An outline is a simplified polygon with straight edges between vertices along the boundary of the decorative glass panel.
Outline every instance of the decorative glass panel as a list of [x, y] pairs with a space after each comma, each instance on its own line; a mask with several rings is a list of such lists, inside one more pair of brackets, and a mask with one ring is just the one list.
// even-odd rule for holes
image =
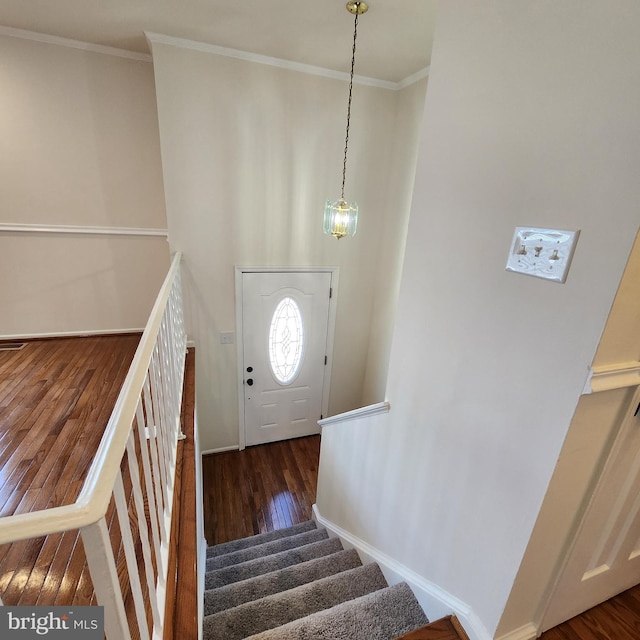
[[304, 327], [300, 308], [292, 298], [286, 297], [276, 306], [271, 322], [269, 336], [269, 356], [271, 368], [276, 379], [282, 384], [289, 384], [294, 380], [298, 373], [302, 360], [304, 344]]

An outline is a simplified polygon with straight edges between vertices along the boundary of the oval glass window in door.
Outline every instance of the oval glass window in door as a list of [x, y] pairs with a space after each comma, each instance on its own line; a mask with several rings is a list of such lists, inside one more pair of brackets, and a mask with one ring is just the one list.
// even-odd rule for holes
[[270, 364], [274, 376], [279, 383], [284, 385], [289, 384], [294, 380], [298, 373], [302, 362], [304, 347], [304, 325], [300, 307], [291, 297], [284, 297], [277, 306], [272, 317], [269, 334], [269, 342], [268, 347]]

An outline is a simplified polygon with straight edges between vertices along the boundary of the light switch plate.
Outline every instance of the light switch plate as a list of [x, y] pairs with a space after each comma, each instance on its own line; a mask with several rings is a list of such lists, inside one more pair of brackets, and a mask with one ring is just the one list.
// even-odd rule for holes
[[516, 227], [506, 266], [507, 271], [512, 271], [561, 283], [565, 282], [574, 252], [576, 243], [579, 235], [579, 230], [563, 230], [523, 227]]

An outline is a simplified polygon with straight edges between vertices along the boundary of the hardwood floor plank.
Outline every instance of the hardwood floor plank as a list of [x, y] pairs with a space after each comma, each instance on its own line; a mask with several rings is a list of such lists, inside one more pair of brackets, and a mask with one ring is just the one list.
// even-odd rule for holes
[[618, 640], [629, 640], [640, 638], [640, 621], [637, 617], [638, 613], [638, 609], [631, 610], [627, 608], [623, 601], [615, 598], [600, 605], [598, 610], [591, 609], [583, 614], [584, 621], [590, 628], [599, 630], [605, 638], [610, 638], [614, 637]]
[[[71, 503], [75, 501], [100, 440], [138, 343], [140, 336], [132, 334], [124, 336], [96, 336], [81, 338], [29, 341], [23, 350], [0, 353], [0, 516]], [[76, 531], [68, 533], [0, 546], [0, 593], [5, 604], [57, 604], [88, 603], [94, 595], [85, 567], [85, 556]]]
[[545, 632], [540, 636], [540, 640], [638, 640], [640, 636], [640, 584], [611, 599]]
[[455, 627], [452, 622], [451, 617], [446, 617], [430, 623], [430, 624], [403, 635], [396, 640], [464, 640], [466, 636], [459, 635]]
[[[0, 354], [0, 506], [6, 514], [72, 503], [76, 499], [101, 438], [139, 340], [138, 335], [93, 337], [84, 339], [35, 341], [18, 353]], [[0, 592], [6, 604], [76, 605], [97, 604], [83, 546], [76, 531], [0, 546]], [[125, 599], [125, 608], [129, 620], [133, 620], [135, 615], [128, 574], [113, 501], [107, 511], [106, 520]], [[128, 502], [134, 535], [139, 523], [132, 507], [132, 484], [126, 456], [121, 467], [125, 496]], [[195, 599], [184, 594], [183, 602], [190, 602], [195, 611]], [[143, 599], [147, 591], [146, 578], [142, 576]], [[192, 562], [195, 568], [195, 550], [191, 548]], [[132, 640], [139, 638], [138, 631], [133, 629]], [[141, 554], [140, 543], [136, 541], [137, 554]]]
[[205, 514], [205, 535], [210, 545], [289, 526], [310, 519], [312, 515], [312, 505], [315, 501], [320, 440], [318, 435], [247, 448], [243, 451], [233, 451], [203, 456], [203, 491]]

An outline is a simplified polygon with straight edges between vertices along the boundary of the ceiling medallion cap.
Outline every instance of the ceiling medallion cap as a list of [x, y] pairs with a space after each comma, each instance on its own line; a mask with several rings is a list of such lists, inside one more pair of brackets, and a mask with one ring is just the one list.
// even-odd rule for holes
[[351, 13], [355, 15], [361, 15], [367, 12], [369, 7], [367, 3], [363, 1], [349, 1], [346, 5], [347, 10]]

